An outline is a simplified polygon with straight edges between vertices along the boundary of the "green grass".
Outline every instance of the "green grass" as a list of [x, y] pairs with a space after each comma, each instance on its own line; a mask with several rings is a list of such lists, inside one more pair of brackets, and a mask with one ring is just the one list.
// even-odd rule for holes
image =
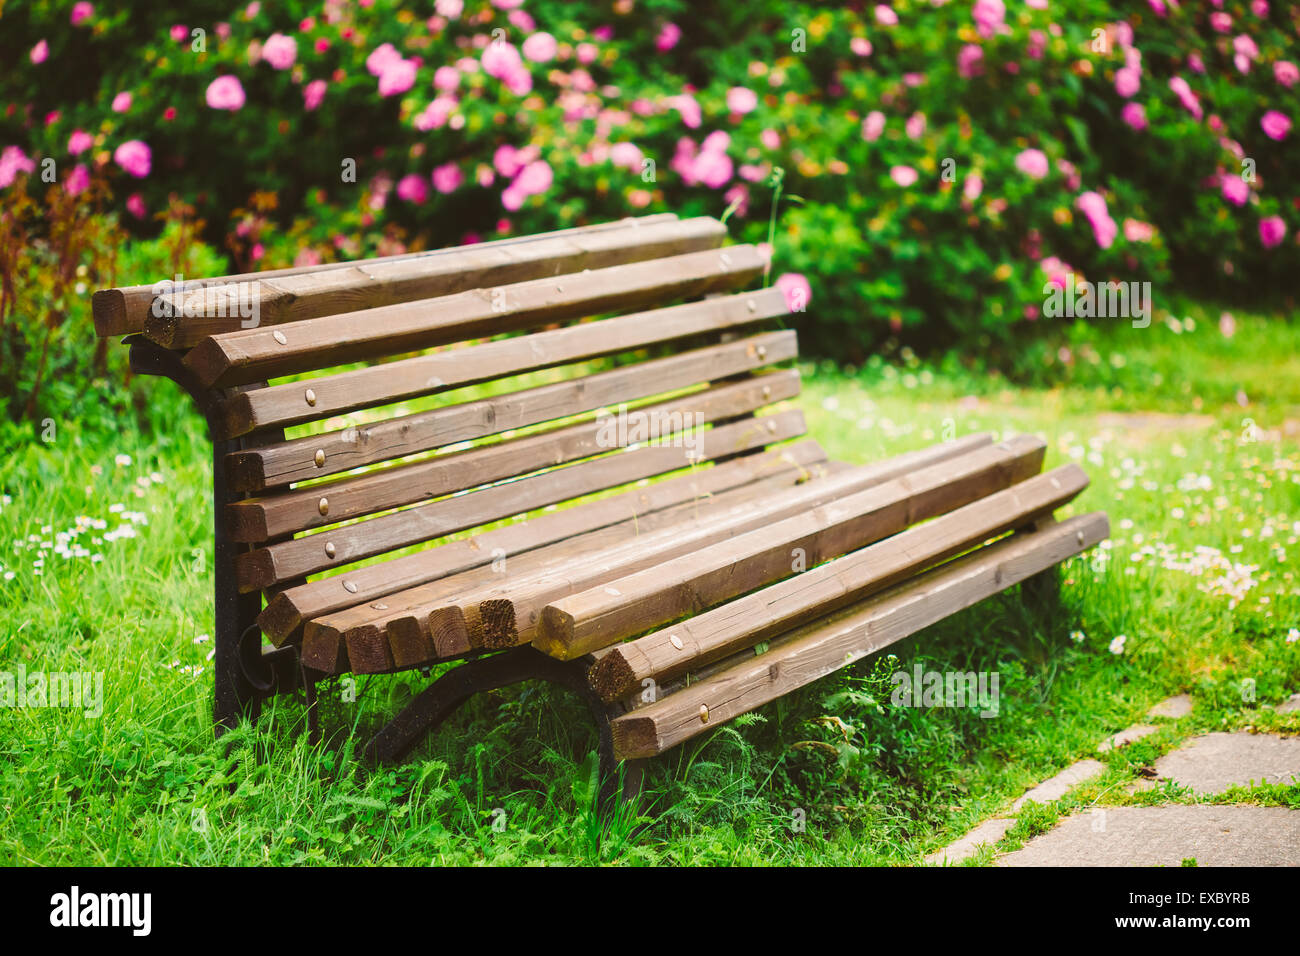
[[[212, 609], [208, 450], [199, 425], [170, 385], [156, 388], [154, 416], [181, 423], [166, 440], [129, 430], [104, 434], [63, 422], [49, 444], [33, 426], [6, 427], [0, 471], [0, 669], [103, 672], [103, 716], [58, 709], [0, 709], [0, 864], [445, 864], [462, 863], [685, 864], [913, 864], [1078, 758], [1170, 693], [1191, 692], [1196, 710], [1106, 760], [1107, 772], [1048, 807], [1028, 805], [999, 847], [1007, 850], [1081, 807], [1195, 798], [1180, 792], [1127, 794], [1142, 768], [1196, 731], [1243, 728], [1300, 733], [1300, 715], [1276, 715], [1263, 706], [1300, 689], [1300, 643], [1285, 638], [1300, 622], [1300, 376], [1297, 325], [1238, 313], [1232, 339], [1219, 333], [1217, 310], [1187, 309], [1175, 329], [1161, 316], [1147, 330], [1078, 328], [1025, 354], [1045, 370], [1018, 386], [959, 355], [931, 366], [903, 354], [853, 370], [807, 367], [803, 399], [811, 431], [835, 457], [860, 463], [973, 431], [1038, 432], [1049, 441], [1048, 467], [1077, 459], [1094, 480], [1069, 513], [1106, 509], [1113, 519], [1111, 547], [1065, 565], [1060, 604], [1026, 601], [1017, 589], [983, 603], [853, 667], [731, 723], [653, 763], [642, 805], [611, 811], [593, 793], [593, 737], [582, 705], [564, 693], [533, 685], [479, 697], [401, 766], [366, 772], [354, 751], [424, 680], [417, 674], [355, 681], [355, 703], [335, 683], [324, 688], [325, 745], [310, 748], [301, 737], [302, 704], [283, 697], [259, 725], [213, 743], [210, 724]], [[1000, 713], [986, 720], [972, 710], [892, 707], [881, 676], [920, 661], [927, 669], [999, 672]], [[1274, 786], [1233, 793], [1233, 799], [1297, 807], [1300, 788]], [[86, 556], [60, 557], [53, 546], [80, 518]], [[1064, 346], [1073, 360], [1064, 378], [1057, 350]], [[1125, 634], [1122, 655], [1107, 648]]]

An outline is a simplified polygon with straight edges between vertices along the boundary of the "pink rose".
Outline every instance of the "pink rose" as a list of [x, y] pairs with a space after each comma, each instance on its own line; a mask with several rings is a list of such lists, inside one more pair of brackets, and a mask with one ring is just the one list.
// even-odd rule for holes
[[1125, 218], [1123, 225], [1123, 231], [1126, 240], [1130, 242], [1149, 242], [1154, 236], [1154, 227], [1149, 224], [1130, 218]]
[[890, 175], [894, 182], [899, 186], [905, 188], [909, 187], [917, 181], [918, 175], [916, 170], [910, 166], [904, 165], [894, 165], [890, 171]]
[[1115, 78], [1115, 88], [1118, 95], [1126, 99], [1131, 97], [1137, 93], [1140, 87], [1140, 71], [1129, 67], [1125, 67], [1116, 71]]
[[970, 78], [982, 73], [983, 49], [977, 44], [965, 44], [958, 53], [957, 62], [959, 75], [964, 78]]
[[1288, 89], [1297, 83], [1300, 79], [1300, 69], [1293, 63], [1289, 61], [1278, 61], [1274, 63], [1274, 72], [1276, 81]]
[[684, 93], [668, 98], [668, 104], [677, 110], [680, 115], [685, 126], [691, 129], [697, 129], [702, 123], [702, 111], [697, 101], [690, 94]]
[[245, 103], [245, 95], [238, 78], [232, 75], [223, 75], [213, 80], [207, 88], [205, 96], [207, 105], [211, 108], [221, 110], [237, 111], [242, 108]]
[[1169, 81], [1169, 87], [1179, 99], [1184, 108], [1199, 120], [1202, 116], [1202, 110], [1197, 97], [1191, 90], [1187, 82], [1179, 76], [1174, 76]]
[[188, 39], [190, 35], [188, 27], [183, 24], [175, 24], [170, 29], [170, 35], [174, 42], [181, 43]]
[[740, 114], [746, 114], [752, 112], [757, 106], [758, 100], [756, 92], [744, 87], [732, 87], [728, 92], [726, 98], [727, 107], [730, 112]]
[[531, 35], [525, 39], [522, 45], [522, 52], [524, 57], [533, 62], [542, 63], [548, 62], [556, 57], [558, 45], [554, 37], [549, 32], [539, 32]]
[[766, 149], [774, 151], [780, 147], [781, 143], [780, 136], [775, 130], [769, 128], [763, 130], [760, 135], [760, 142]]
[[137, 178], [144, 178], [149, 174], [151, 167], [151, 151], [148, 145], [139, 140], [129, 140], [119, 145], [114, 153], [114, 161], [130, 175]]
[[86, 172], [86, 163], [78, 163], [68, 175], [64, 182], [64, 193], [71, 196], [80, 195], [90, 188], [90, 173]]
[[132, 93], [124, 91], [118, 93], [112, 101], [111, 106], [112, 111], [118, 113], [124, 113], [130, 109], [132, 102]]
[[926, 118], [924, 113], [916, 112], [909, 117], [905, 124], [905, 132], [909, 139], [916, 140], [920, 138], [924, 133], [926, 128]]
[[873, 48], [869, 40], [863, 37], [853, 37], [850, 41], [850, 46], [851, 52], [860, 57], [866, 57], [871, 55]]
[[295, 61], [297, 52], [297, 43], [294, 38], [280, 33], [274, 33], [264, 43], [262, 49], [262, 56], [274, 69], [285, 70], [292, 66]]
[[1224, 199], [1239, 207], [1245, 204], [1249, 197], [1250, 192], [1247, 183], [1238, 176], [1228, 174], [1223, 177], [1221, 183], [1221, 191]]
[[1276, 110], [1269, 110], [1262, 116], [1260, 125], [1266, 135], [1273, 140], [1279, 141], [1286, 137], [1291, 127], [1291, 121], [1287, 116]]
[[1217, 11], [1210, 14], [1209, 19], [1210, 26], [1217, 32], [1226, 33], [1230, 31], [1232, 21], [1229, 15], [1221, 11]]
[[383, 97], [398, 95], [409, 90], [415, 83], [417, 68], [414, 60], [399, 59], [387, 61], [378, 78], [378, 92]]
[[1094, 237], [1099, 247], [1106, 249], [1111, 246], [1118, 232], [1118, 227], [1109, 215], [1104, 198], [1093, 190], [1080, 195], [1076, 201], [1076, 207], [1088, 220], [1094, 231]]
[[613, 146], [610, 151], [610, 161], [616, 166], [639, 172], [643, 159], [642, 151], [635, 145], [629, 142], [621, 142]]
[[450, 66], [441, 66], [435, 72], [433, 80], [434, 87], [442, 91], [447, 92], [455, 90], [459, 84], [460, 76], [460, 71]]
[[464, 176], [459, 166], [452, 161], [434, 168], [431, 179], [435, 189], [440, 193], [446, 194], [455, 191], [464, 181]]
[[93, 145], [93, 138], [87, 133], [77, 128], [71, 135], [68, 144], [68, 150], [70, 154], [77, 155], [89, 148]]
[[1221, 334], [1226, 338], [1231, 338], [1235, 335], [1236, 327], [1235, 317], [1231, 313], [1224, 311], [1221, 315], [1219, 322], [1219, 329]]
[[897, 25], [898, 21], [897, 14], [889, 7], [883, 4], [880, 4], [875, 7], [874, 12], [875, 18], [879, 24], [886, 26], [892, 26]]
[[1046, 156], [1040, 149], [1025, 149], [1015, 157], [1014, 163], [1017, 169], [1034, 179], [1042, 179], [1048, 174], [1049, 164]]
[[0, 188], [5, 188], [12, 184], [18, 173], [32, 173], [35, 169], [35, 163], [24, 153], [20, 147], [11, 145], [6, 147], [0, 154]]
[[864, 120], [862, 126], [862, 136], [866, 141], [873, 142], [877, 140], [882, 134], [885, 127], [886, 121], [884, 114], [879, 111], [871, 111]]
[[428, 195], [428, 187], [423, 177], [416, 174], [408, 174], [397, 183], [396, 193], [399, 198], [418, 205], [427, 201]]
[[140, 193], [134, 193], [126, 200], [126, 209], [132, 216], [138, 219], [144, 219], [147, 214], [147, 209]]
[[451, 19], [457, 19], [463, 10], [464, 6], [463, 0], [437, 0], [435, 7], [436, 12], [441, 16]]
[[1005, 6], [1002, 0], [975, 0], [972, 10], [972, 15], [979, 33], [983, 38], [988, 38], [1003, 30], [1005, 23]]
[[676, 25], [672, 23], [666, 23], [662, 28], [655, 41], [656, 49], [661, 52], [665, 52], [675, 47], [679, 41], [681, 36], [681, 29]]
[[92, 3], [83, 1], [75, 3], [70, 14], [70, 22], [73, 27], [77, 26], [93, 16], [94, 10]]
[[1259, 234], [1261, 242], [1266, 249], [1272, 248], [1281, 243], [1286, 234], [1286, 227], [1281, 217], [1275, 215], [1261, 220], [1259, 224]]
[[791, 313], [798, 312], [804, 312], [811, 299], [811, 290], [809, 282], [804, 275], [797, 273], [784, 273], [775, 280], [774, 287], [780, 291], [785, 299], [788, 309]]
[[385, 69], [392, 64], [402, 59], [401, 54], [395, 49], [391, 43], [384, 43], [369, 54], [365, 60], [367, 71], [376, 77], [381, 76]]
[[710, 188], [719, 188], [726, 184], [731, 179], [733, 172], [733, 163], [726, 153], [716, 148], [704, 148], [694, 161], [694, 177]]
[[965, 180], [963, 184], [963, 195], [967, 200], [972, 202], [977, 199], [981, 195], [984, 184], [982, 178], [977, 174], [970, 174]]
[[1130, 102], [1125, 104], [1121, 112], [1121, 119], [1136, 131], [1144, 131], [1147, 127], [1147, 122], [1144, 108], [1141, 104], [1134, 102]]
[[44, 39], [40, 39], [30, 51], [30, 59], [33, 64], [38, 64], [42, 63], [48, 58], [49, 52], [48, 42]]
[[318, 79], [310, 82], [303, 88], [304, 107], [306, 111], [313, 111], [320, 105], [324, 98], [327, 87], [326, 81]]

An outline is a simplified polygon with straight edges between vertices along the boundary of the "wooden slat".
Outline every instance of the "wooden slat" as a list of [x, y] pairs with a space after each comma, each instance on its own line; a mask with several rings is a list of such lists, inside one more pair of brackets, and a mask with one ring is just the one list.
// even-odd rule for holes
[[[246, 499], [226, 506], [229, 533], [234, 541], [257, 542], [426, 500], [611, 451], [623, 446], [604, 418], [599, 418], [421, 461], [321, 483], [267, 497]], [[651, 434], [668, 438], [686, 427], [688, 438], [699, 425], [736, 417], [799, 394], [799, 376], [796, 370], [786, 370], [713, 387], [635, 410], [636, 421], [644, 421]]]
[[[338, 648], [341, 631], [352, 640], [364, 642], [370, 652], [363, 664], [383, 671], [390, 666], [382, 648], [381, 638], [387, 630], [390, 646], [399, 643], [418, 650], [435, 646], [437, 653], [427, 660], [463, 653], [470, 646], [468, 624], [462, 606], [470, 606], [472, 616], [474, 603], [495, 594], [493, 586], [456, 595], [454, 606], [442, 600], [446, 592], [440, 583], [389, 594], [383, 601], [384, 609], [358, 607], [335, 621], [311, 621], [308, 627], [323, 644], [322, 658], [333, 666], [344, 657]], [[990, 445], [989, 435], [972, 435], [951, 443], [933, 446], [818, 481], [815, 494], [809, 495], [806, 486], [797, 498], [784, 493], [713, 511], [704, 532], [712, 541], [722, 535], [739, 533], [762, 522], [767, 515], [788, 513], [833, 500], [844, 493], [886, 481]], [[667, 534], [638, 534], [635, 544], [627, 549], [606, 548], [594, 553], [601, 564], [629, 566], [627, 561], [653, 563], [666, 546], [689, 550], [699, 539], [698, 526], [691, 537], [678, 528]], [[508, 568], [513, 585], [543, 576], [550, 568], [544, 566], [542, 574], [530, 573], [529, 566], [513, 564]], [[588, 562], [589, 556], [563, 561], [564, 568]], [[403, 665], [427, 662], [408, 656]], [[713, 469], [718, 472], [736, 465], [732, 462]], [[328, 669], [317, 662], [318, 669]]]
[[[972, 435], [957, 441], [903, 454], [888, 460], [852, 469], [792, 492], [776, 495], [755, 505], [748, 504], [719, 513], [687, 535], [676, 533], [667, 536], [645, 535], [632, 548], [608, 550], [565, 566], [575, 574], [584, 573], [589, 584], [655, 564], [672, 555], [688, 553], [691, 549], [749, 531], [767, 521], [781, 519], [938, 462], [953, 460], [969, 451], [990, 446], [989, 435]], [[475, 647], [506, 647], [530, 639], [530, 635], [521, 636], [516, 626], [512, 603], [506, 601], [497, 606], [491, 602], [506, 595], [507, 588], [495, 587], [457, 597], [457, 606], [441, 606], [436, 602], [422, 601], [410, 610], [411, 621], [394, 622], [394, 625], [450, 629], [461, 627], [463, 633], [446, 635], [448, 643], [457, 646], [469, 641]], [[536, 584], [543, 575], [511, 575], [510, 595]], [[581, 590], [582, 585], [576, 578], [568, 583]], [[488, 618], [483, 617], [482, 606], [488, 605]]]
[[369, 464], [390, 460], [586, 412], [745, 373], [794, 356], [792, 339], [769, 339], [762, 358], [744, 339], [623, 366], [578, 378], [361, 425], [324, 434], [308, 436], [232, 453], [225, 458], [227, 480], [236, 491], [250, 492], [336, 474]]
[[[839, 494], [798, 507], [761, 509], [745, 519], [740, 533], [755, 531], [741, 540], [737, 534], [709, 538], [701, 534], [687, 550], [685, 536], [664, 550], [657, 560], [646, 560], [646, 553], [620, 564], [604, 559], [597, 565], [564, 569], [541, 580], [503, 588], [499, 595], [480, 602], [479, 613], [485, 624], [487, 647], [508, 646], [532, 642], [543, 652], [562, 659], [575, 659], [591, 649], [547, 640], [539, 625], [544, 606], [588, 588], [612, 586], [614, 580], [672, 559], [675, 566], [658, 569], [672, 580], [679, 572], [684, 576], [683, 599], [672, 604], [674, 617], [693, 609], [690, 605], [690, 581], [703, 582], [710, 566], [728, 564], [727, 547], [746, 547], [751, 553], [752, 583], [744, 578], [728, 586], [724, 576], [717, 587], [740, 586], [758, 587], [779, 575], [790, 574], [794, 547], [804, 548], [810, 565], [872, 541], [1026, 479], [1040, 470], [1046, 445], [1040, 438], [1020, 436], [885, 482], [857, 488], [847, 487]], [[643, 574], [637, 585], [654, 590]], [[811, 497], [817, 486], [809, 486], [803, 497]]]
[[[608, 702], [631, 695], [649, 679], [659, 685], [833, 611], [1008, 531], [1023, 528], [1072, 499], [1086, 487], [1089, 479], [1076, 465], [1071, 464], [1030, 479], [876, 543], [638, 639], [611, 647], [590, 669], [590, 684]], [[543, 615], [543, 629], [550, 632], [560, 614], [568, 621], [560, 639], [568, 646], [613, 643], [589, 638], [584, 632], [595, 626], [609, 626], [611, 635], [620, 631], [619, 621], [598, 618], [586, 593], [573, 596], [547, 608]], [[611, 584], [625, 595], [635, 594], [635, 582], [625, 579]], [[602, 590], [595, 598], [608, 597]]]
[[[749, 324], [762, 314], [763, 304], [773, 301], [762, 293], [747, 293], [662, 308], [524, 336], [456, 348], [317, 378], [243, 392], [222, 404], [219, 424], [228, 438], [259, 429], [302, 423], [365, 407], [389, 403], [557, 365], [589, 359], [693, 335]], [[701, 270], [682, 284], [725, 285], [727, 276], [709, 275]]]
[[[595, 552], [641, 539], [664, 530], [691, 526], [719, 511], [749, 504], [787, 488], [807, 477], [817, 481], [823, 466], [819, 464], [807, 469], [791, 467], [751, 483], [705, 499], [689, 501], [531, 551], [501, 564], [484, 566], [415, 590], [429, 603], [453, 603], [456, 596], [522, 573], [543, 573], [544, 569], [562, 566]], [[307, 622], [303, 639], [304, 660], [324, 659], [344, 642], [349, 667], [358, 673], [377, 673], [463, 655], [470, 651], [463, 619], [452, 618], [444, 632], [433, 619], [427, 627], [394, 625], [413, 621], [400, 605], [412, 603], [414, 592], [404, 592], [379, 602], [390, 608], [380, 613], [371, 604]]]
[[[433, 260], [441, 264], [458, 256], [467, 249], [496, 248], [522, 245], [544, 238], [578, 235], [617, 229], [637, 228], [677, 219], [675, 214], [665, 213], [573, 228], [529, 236], [512, 237], [473, 245], [421, 251], [360, 261], [331, 262], [309, 267], [295, 267], [195, 280], [205, 287], [294, 276], [315, 275], [341, 269], [353, 269], [366, 263], [387, 264], [417, 260]], [[140, 285], [96, 291], [92, 298], [92, 312], [97, 335], [103, 337], [143, 332], [155, 297], [155, 285]]]
[[703, 498], [751, 483], [788, 467], [807, 468], [826, 460], [824, 451], [815, 441], [805, 440], [777, 450], [755, 454], [724, 464], [692, 470], [644, 487], [635, 487], [607, 498], [587, 502], [379, 564], [357, 569], [280, 592], [270, 602], [257, 621], [264, 633], [278, 645], [289, 639], [307, 620], [375, 600], [486, 564], [498, 557], [505, 559], [544, 545], [684, 502]]
[[[372, 358], [409, 352], [606, 313], [663, 304], [680, 297], [741, 287], [761, 275], [763, 260], [754, 246], [739, 246], [554, 276], [324, 317], [286, 327], [266, 326], [231, 332], [204, 339], [186, 355], [185, 362], [204, 386], [222, 387], [265, 380]], [[756, 293], [750, 320], [773, 317], [789, 311], [778, 291], [774, 298]]]
[[[236, 574], [241, 592], [265, 589], [276, 584], [423, 542], [541, 507], [684, 467], [698, 459], [696, 449], [659, 445], [630, 450], [448, 498], [240, 554], [236, 560]], [[703, 458], [757, 448], [801, 435], [805, 430], [802, 412], [790, 411], [707, 430], [703, 438]]]
[[776, 698], [812, 682], [1096, 545], [1110, 533], [1105, 514], [1094, 513], [1009, 538], [943, 565], [866, 602], [796, 630], [769, 650], [612, 721], [616, 758], [630, 759], [654, 756]]

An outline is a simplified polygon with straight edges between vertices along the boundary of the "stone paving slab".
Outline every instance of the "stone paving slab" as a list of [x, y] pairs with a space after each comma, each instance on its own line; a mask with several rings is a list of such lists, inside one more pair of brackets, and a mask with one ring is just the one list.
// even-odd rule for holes
[[1015, 801], [1012, 806], [1012, 811], [1019, 811], [1026, 802], [1031, 800], [1043, 804], [1058, 799], [1074, 786], [1104, 771], [1105, 765], [1096, 760], [1086, 759], [1069, 766], [1053, 777], [1030, 790]]
[[996, 861], [998, 866], [1179, 866], [1184, 859], [1194, 858], [1199, 866], [1300, 866], [1300, 811], [1280, 807], [1177, 805], [1160, 807], [1114, 807], [1071, 816], [1052, 830]]
[[1148, 712], [1148, 717], [1163, 717], [1171, 719], [1178, 719], [1191, 713], [1193, 704], [1190, 695], [1182, 694], [1167, 699], [1152, 707]]
[[1300, 710], [1300, 692], [1290, 696], [1287, 700], [1280, 704], [1275, 708], [1275, 712], [1280, 713], [1290, 713]]
[[1015, 821], [1010, 818], [994, 818], [984, 822], [950, 845], [925, 857], [925, 862], [929, 864], [956, 863], [974, 855], [982, 844], [993, 844], [1002, 838]]
[[1112, 735], [1098, 745], [1098, 752], [1103, 753], [1123, 747], [1150, 734], [1155, 732], [1158, 728], [1152, 725], [1135, 725]]
[[1300, 777], [1300, 738], [1287, 738], [1266, 734], [1216, 732], [1196, 737], [1156, 761], [1154, 767], [1161, 779], [1171, 779], [1202, 794], [1219, 794], [1234, 784], [1246, 785], [1253, 781], [1259, 783], [1293, 783]]

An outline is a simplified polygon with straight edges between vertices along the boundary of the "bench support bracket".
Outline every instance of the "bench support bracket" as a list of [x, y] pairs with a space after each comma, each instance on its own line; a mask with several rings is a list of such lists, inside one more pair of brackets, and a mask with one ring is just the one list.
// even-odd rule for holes
[[[565, 662], [549, 657], [528, 645], [468, 661], [443, 674], [427, 687], [370, 741], [365, 748], [365, 758], [373, 764], [400, 761], [422, 739], [434, 730], [474, 694], [536, 679], [561, 686], [575, 693], [586, 702], [599, 731], [600, 772], [606, 796], [612, 793], [617, 784], [619, 764], [613, 753], [611, 718], [618, 713], [607, 706], [589, 686], [586, 676], [586, 666], [582, 661]], [[623, 798], [628, 801], [640, 793], [643, 774], [642, 761], [623, 761]]]

